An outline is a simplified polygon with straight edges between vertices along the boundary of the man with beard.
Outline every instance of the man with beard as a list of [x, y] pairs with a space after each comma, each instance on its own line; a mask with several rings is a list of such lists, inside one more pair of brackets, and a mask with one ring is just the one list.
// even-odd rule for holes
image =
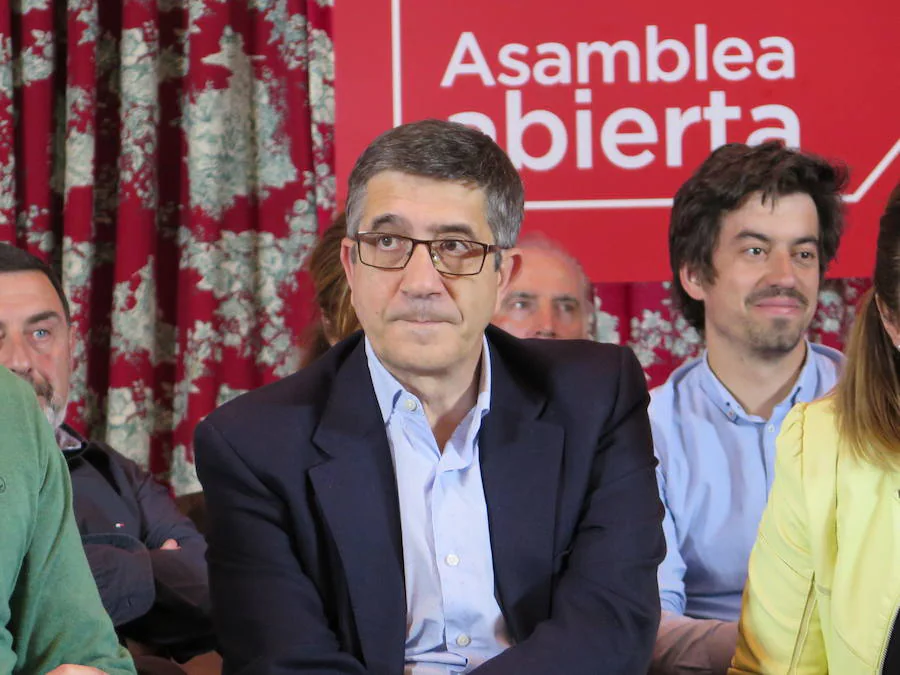
[[103, 443], [86, 440], [64, 422], [69, 391], [74, 339], [68, 302], [54, 272], [35, 256], [7, 244], [0, 244], [0, 363], [33, 387], [67, 462], [73, 487], [75, 517], [88, 560], [103, 603], [119, 634], [135, 650], [139, 673], [174, 672], [171, 658], [182, 663], [215, 647], [209, 612], [209, 594], [204, 539], [188, 518], [180, 514], [164, 486], [133, 462]]
[[771, 142], [755, 147], [732, 143], [716, 150], [677, 192], [671, 215], [669, 238], [674, 303], [693, 327], [705, 335], [706, 353], [676, 370], [664, 384], [653, 391], [650, 412], [660, 493], [666, 509], [664, 525], [668, 551], [659, 573], [662, 619], [654, 655], [652, 673], [725, 673], [735, 649], [739, 615], [749, 556], [773, 478], [775, 440], [782, 422], [794, 403], [811, 401], [830, 391], [836, 380], [843, 357], [838, 352], [804, 339], [815, 310], [820, 281], [837, 250], [844, 224], [839, 193], [847, 181], [843, 171], [821, 159]]

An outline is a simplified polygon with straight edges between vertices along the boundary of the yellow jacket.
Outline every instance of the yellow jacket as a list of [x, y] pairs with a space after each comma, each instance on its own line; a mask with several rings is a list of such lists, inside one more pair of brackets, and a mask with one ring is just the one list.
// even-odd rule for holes
[[799, 404], [784, 421], [777, 443], [776, 475], [749, 564], [748, 581], [744, 591], [737, 649], [729, 675], [749, 673], [807, 674], [831, 672], [837, 675], [879, 674], [900, 598], [900, 474], [855, 459], [837, 435], [832, 398], [826, 398], [810, 404]]

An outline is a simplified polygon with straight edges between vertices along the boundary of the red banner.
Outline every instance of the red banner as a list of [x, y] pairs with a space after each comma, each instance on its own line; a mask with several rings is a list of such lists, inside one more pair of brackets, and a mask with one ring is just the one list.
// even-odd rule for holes
[[851, 5], [810, 0], [761, 0], [752, 4], [649, 1], [611, 5], [565, 0], [551, 2], [463, 0], [448, 2], [341, 0], [336, 6], [336, 165], [339, 195], [345, 196], [347, 176], [358, 154], [377, 135], [393, 125], [428, 117], [454, 119], [481, 128], [506, 149], [524, 178], [527, 196], [525, 230], [540, 230], [559, 240], [580, 258], [594, 281], [668, 280], [667, 226], [672, 194], [711, 150], [728, 141], [757, 143], [772, 137], [848, 164], [852, 174], [846, 197], [850, 225], [831, 275], [866, 276], [871, 272], [878, 218], [889, 193], [900, 178], [900, 63], [895, 46], [900, 7], [898, 0], [860, 0]]

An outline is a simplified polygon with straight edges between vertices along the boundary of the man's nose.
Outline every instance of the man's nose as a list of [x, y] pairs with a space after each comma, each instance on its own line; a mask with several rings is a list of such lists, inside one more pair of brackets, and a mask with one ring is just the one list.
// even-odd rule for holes
[[767, 280], [770, 285], [791, 288], [795, 288], [797, 281], [797, 272], [793, 257], [790, 252], [784, 251], [774, 251], [769, 255], [767, 274]]
[[534, 336], [542, 338], [555, 338], [557, 333], [552, 308], [544, 303], [539, 303], [538, 308], [535, 314], [534, 329]]
[[23, 375], [30, 373], [33, 364], [30, 351], [27, 346], [21, 338], [11, 337], [7, 337], [0, 351], [0, 363], [16, 374]]
[[413, 249], [411, 257], [403, 271], [403, 279], [401, 285], [403, 292], [415, 296], [425, 296], [441, 292], [444, 285], [440, 274], [435, 267], [428, 246], [424, 244], [416, 244]]

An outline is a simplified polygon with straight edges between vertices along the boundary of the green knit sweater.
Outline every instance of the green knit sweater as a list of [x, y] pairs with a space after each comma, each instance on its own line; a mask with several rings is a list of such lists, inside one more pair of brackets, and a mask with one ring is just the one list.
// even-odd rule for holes
[[112, 624], [104, 610], [86, 559], [73, 515], [71, 487], [65, 461], [28, 385], [0, 366], [0, 673], [44, 674], [61, 664], [69, 663], [93, 666], [111, 675], [135, 674], [131, 657], [118, 643]]

